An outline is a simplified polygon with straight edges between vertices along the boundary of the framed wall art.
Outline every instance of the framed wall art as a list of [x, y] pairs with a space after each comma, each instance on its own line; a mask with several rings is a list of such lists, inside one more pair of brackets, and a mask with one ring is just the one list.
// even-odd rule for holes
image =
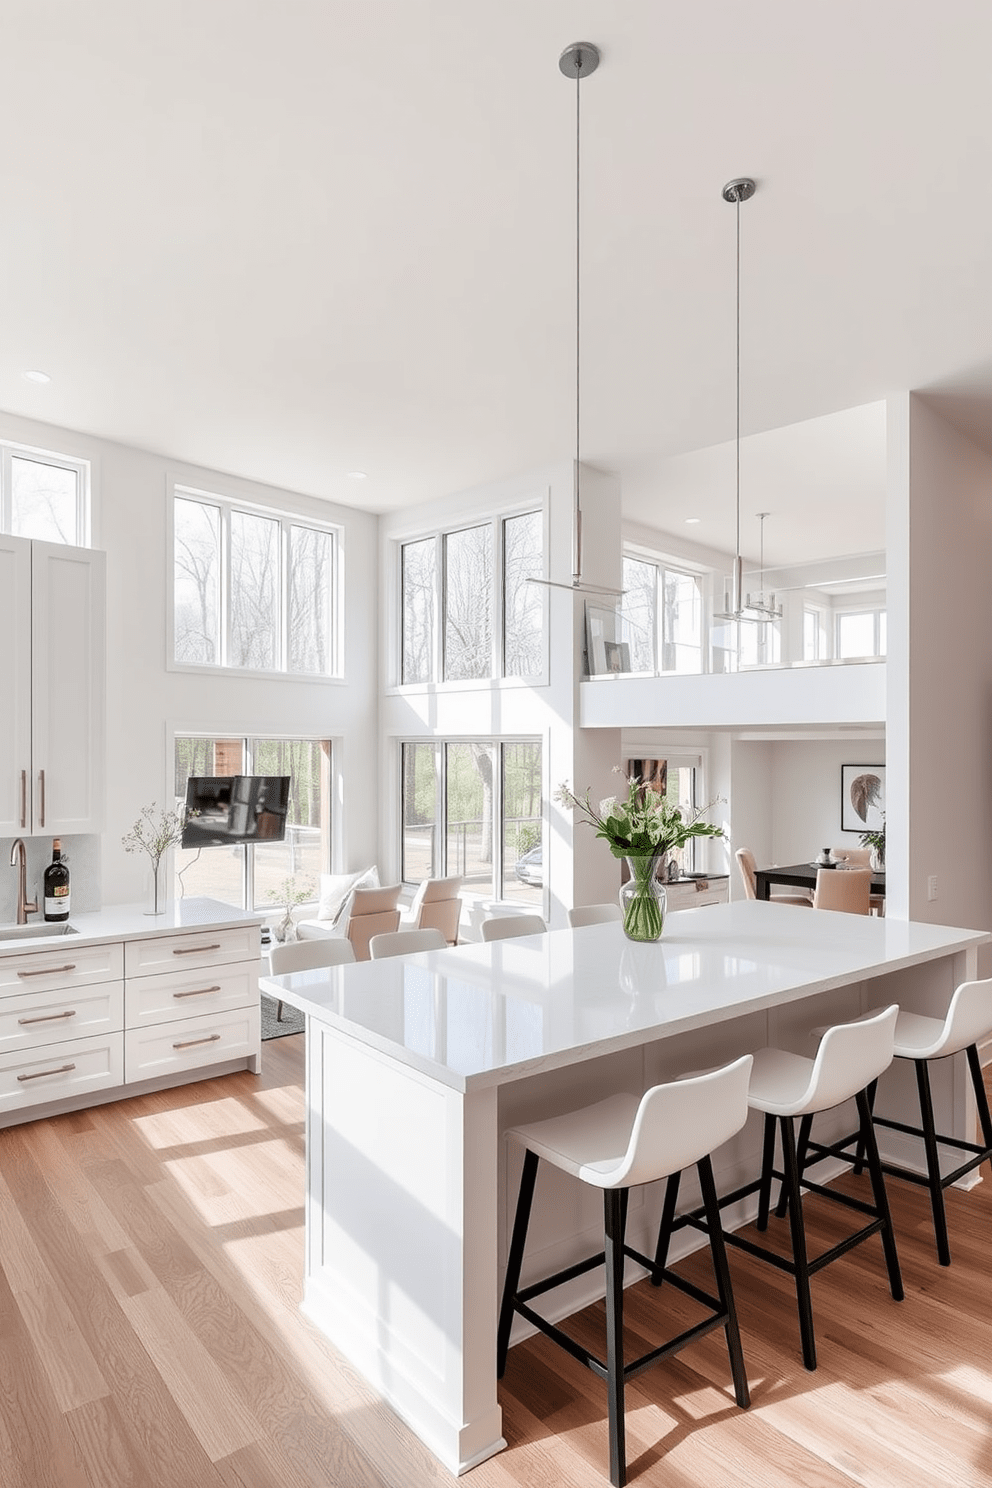
[[842, 830], [854, 832], [878, 831], [884, 826], [886, 805], [885, 792], [885, 765], [848, 765], [841, 765]]

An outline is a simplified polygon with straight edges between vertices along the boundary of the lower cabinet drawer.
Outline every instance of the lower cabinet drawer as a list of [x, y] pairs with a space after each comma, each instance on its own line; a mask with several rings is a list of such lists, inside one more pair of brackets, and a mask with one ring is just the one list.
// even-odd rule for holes
[[243, 1008], [258, 1001], [257, 977], [259, 964], [257, 960], [249, 963], [202, 968], [131, 979], [127, 984], [126, 1003], [126, 1027], [133, 1028], [210, 1015]]
[[130, 1084], [176, 1072], [258, 1054], [260, 1045], [260, 1013], [257, 999], [253, 1005], [211, 1016], [183, 1019], [163, 1025], [128, 1029], [125, 1034], [125, 1081]]
[[75, 1038], [102, 1036], [123, 1030], [124, 983], [118, 982], [67, 990], [61, 989], [0, 998], [0, 1054], [65, 1042]]
[[123, 1034], [118, 1032], [104, 1036], [63, 1042], [32, 1050], [0, 1055], [0, 1113], [72, 1097], [80, 1097], [122, 1085], [124, 1077], [124, 1059]]

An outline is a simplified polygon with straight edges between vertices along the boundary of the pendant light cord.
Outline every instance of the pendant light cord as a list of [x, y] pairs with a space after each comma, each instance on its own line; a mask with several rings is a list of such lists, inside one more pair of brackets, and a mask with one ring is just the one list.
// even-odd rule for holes
[[736, 554], [739, 560], [741, 553], [740, 465], [741, 425], [741, 268], [741, 195], [739, 191], [736, 200]]
[[580, 190], [581, 172], [581, 87], [582, 59], [580, 54], [576, 63], [576, 136], [575, 159], [575, 468], [573, 476], [573, 530], [574, 536], [573, 581], [582, 575], [580, 477], [581, 384], [580, 380], [581, 352], [581, 244], [580, 218], [581, 196]]

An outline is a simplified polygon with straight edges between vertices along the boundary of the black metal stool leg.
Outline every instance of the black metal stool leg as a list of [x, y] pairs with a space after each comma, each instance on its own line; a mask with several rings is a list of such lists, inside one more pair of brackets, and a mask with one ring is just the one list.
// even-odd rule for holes
[[746, 1409], [751, 1403], [741, 1343], [731, 1278], [727, 1257], [718, 1202], [710, 1157], [706, 1156], [697, 1165], [702, 1196], [705, 1208], [712, 1259], [720, 1302], [727, 1315], [725, 1330], [737, 1405]]
[[[812, 1128], [813, 1120], [812, 1115], [806, 1115], [801, 1118], [797, 1150], [797, 1165], [800, 1181], [801, 1181], [806, 1162], [807, 1150]], [[784, 1218], [787, 1207], [787, 1192], [783, 1181], [780, 1189], [779, 1198], [775, 1213], [777, 1218]]]
[[928, 1064], [926, 1060], [914, 1060], [916, 1071], [929, 1189], [938, 1259], [941, 1266], [949, 1266], [951, 1261], [944, 1200]]
[[502, 1379], [505, 1370], [514, 1310], [514, 1297], [517, 1292], [539, 1161], [537, 1155], [527, 1149], [525, 1155], [504, 1284], [504, 1288], [497, 1333], [497, 1377]]
[[801, 1339], [804, 1365], [809, 1370], [816, 1369], [816, 1354], [808, 1262], [801, 1198], [794, 1125], [792, 1117], [782, 1117], [780, 1121], [783, 1152], [784, 1186], [786, 1192], [789, 1214]]
[[623, 1277], [624, 1269], [623, 1232], [624, 1190], [604, 1190], [604, 1210], [606, 1286], [607, 1376], [610, 1452], [610, 1479], [615, 1488], [624, 1488], [626, 1477], [624, 1395], [625, 1385], [623, 1347]]
[[[860, 1176], [864, 1170], [865, 1162], [865, 1153], [863, 1137], [859, 1134], [853, 1171], [854, 1176]], [[869, 1111], [873, 1114], [878, 1082], [876, 1078], [868, 1084], [867, 1093]]]
[[865, 1146], [866, 1161], [871, 1181], [875, 1206], [883, 1223], [881, 1237], [889, 1276], [891, 1296], [897, 1301], [903, 1300], [904, 1294], [892, 1222], [867, 1091], [863, 1090], [856, 1096], [861, 1124], [861, 1131]]
[[966, 1050], [975, 1096], [977, 1109], [985, 1147], [992, 1150], [992, 1122], [977, 1045], [972, 1044]]
[[660, 1286], [663, 1281], [663, 1271], [667, 1263], [671, 1236], [680, 1186], [681, 1172], [676, 1172], [669, 1176], [667, 1184], [662, 1216], [654, 1260], [655, 1266], [650, 1278], [653, 1286]]
[[774, 1161], [775, 1137], [775, 1128], [776, 1118], [766, 1112], [764, 1120], [762, 1163], [759, 1191], [759, 1202], [756, 1226], [759, 1231], [765, 1231], [767, 1227], [770, 1203], [772, 1176]]

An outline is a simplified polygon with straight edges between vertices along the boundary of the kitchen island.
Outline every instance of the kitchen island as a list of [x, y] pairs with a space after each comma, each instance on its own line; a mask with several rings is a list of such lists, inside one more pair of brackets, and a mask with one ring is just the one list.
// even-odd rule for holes
[[[494, 1372], [497, 1296], [519, 1171], [501, 1136], [513, 1124], [649, 1085], [770, 1043], [810, 1053], [808, 1028], [892, 1002], [920, 1011], [944, 1011], [956, 984], [976, 974], [978, 947], [991, 938], [980, 932], [747, 902], [690, 910], [671, 918], [659, 945], [632, 945], [615, 923], [267, 979], [261, 986], [307, 1014], [307, 1162], [305, 1311], [358, 1367], [451, 1472], [464, 1472], [504, 1446]], [[601, 1208], [593, 1195], [554, 1172], [540, 1177], [524, 1280], [566, 1265], [601, 1246]], [[961, 1136], [975, 1123], [969, 1086], [957, 1059], [945, 1062], [934, 1083], [938, 1125]], [[727, 1189], [758, 1171], [761, 1123], [755, 1119], [714, 1158], [718, 1186]], [[651, 1246], [661, 1198], [648, 1188], [632, 1192], [628, 1225], [633, 1245]], [[888, 1115], [911, 1111], [912, 1075], [894, 1067], [880, 1085], [878, 1109]], [[565, 1289], [558, 1316], [586, 1304], [596, 1293], [595, 1272]], [[889, 1153], [913, 1162], [905, 1137]], [[751, 1217], [728, 1210], [730, 1224]]]

